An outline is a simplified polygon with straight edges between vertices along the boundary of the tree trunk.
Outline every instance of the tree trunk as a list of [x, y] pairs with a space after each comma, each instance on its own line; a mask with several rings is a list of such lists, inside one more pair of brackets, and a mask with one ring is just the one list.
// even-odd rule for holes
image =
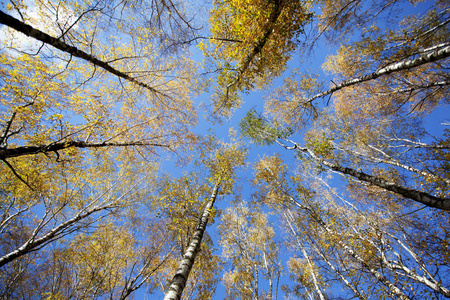
[[157, 94], [165, 96], [164, 94], [152, 87], [130, 76], [125, 73], [114, 68], [106, 62], [100, 60], [94, 56], [83, 51], [73, 46], [67, 44], [62, 41], [28, 25], [1, 11], [0, 12], [0, 23], [12, 28], [26, 35], [58, 49], [69, 54], [87, 61], [119, 77], [145, 88]]
[[349, 80], [343, 82], [333, 87], [328, 90], [318, 94], [299, 104], [300, 105], [312, 102], [316, 99], [333, 93], [346, 87], [350, 86], [375, 79], [392, 73], [397, 72], [404, 70], [408, 70], [422, 65], [440, 60], [446, 58], [450, 56], [450, 45], [445, 47], [428, 54], [420, 56], [420, 57], [413, 59], [391, 64], [372, 73], [359, 77]]
[[170, 147], [162, 144], [151, 143], [137, 142], [111, 142], [93, 143], [89, 143], [82, 141], [70, 141], [64, 142], [52, 143], [48, 145], [28, 146], [22, 146], [14, 148], [6, 148], [0, 149], [0, 160], [4, 160], [9, 158], [35, 154], [40, 153], [57, 152], [57, 151], [73, 147], [82, 148], [90, 148], [113, 147], [140, 146]]
[[351, 176], [361, 181], [366, 182], [384, 189], [398, 194], [404, 197], [423, 204], [427, 206], [449, 211], [450, 211], [450, 199], [437, 197], [427, 193], [408, 188], [381, 178], [366, 174], [363, 172], [342, 166], [325, 160], [315, 155], [315, 153], [310, 149], [301, 147], [296, 143], [290, 140], [286, 140], [295, 145], [293, 147], [289, 147], [277, 141], [279, 144], [290, 150], [298, 149], [300, 151], [308, 153], [313, 159], [322, 165], [340, 173]]
[[220, 185], [220, 179], [214, 187], [212, 193], [199, 222], [192, 238], [192, 240], [177, 270], [165, 295], [164, 300], [179, 300], [186, 285], [187, 280], [195, 260], [195, 258], [200, 248], [201, 243], [206, 227], [209, 218], [210, 212], [214, 204]]

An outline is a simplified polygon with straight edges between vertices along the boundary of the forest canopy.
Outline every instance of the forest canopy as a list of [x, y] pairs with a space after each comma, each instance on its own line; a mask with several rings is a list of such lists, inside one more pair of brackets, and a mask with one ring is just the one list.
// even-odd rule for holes
[[450, 10], [446, 1], [326, 0], [220, 0], [206, 1], [160, 0], [123, 1], [109, 0], [65, 1], [53, 0], [9, 0], [2, 3], [0, 23], [0, 299], [138, 299], [142, 297], [164, 299], [450, 299], [450, 74]]

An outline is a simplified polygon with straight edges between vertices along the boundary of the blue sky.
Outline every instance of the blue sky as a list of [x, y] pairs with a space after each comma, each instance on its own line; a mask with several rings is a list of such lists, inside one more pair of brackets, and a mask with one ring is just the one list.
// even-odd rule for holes
[[[207, 121], [200, 114], [199, 119], [199, 123], [193, 131], [201, 135], [208, 134], [208, 129], [212, 129], [217, 138], [229, 142], [229, 129], [233, 128], [238, 131], [238, 124], [247, 111], [251, 109], [255, 109], [261, 113], [264, 109], [264, 97], [274, 88], [282, 84], [283, 77], [275, 80], [273, 85], [262, 90], [252, 91], [243, 95], [243, 105], [232, 116], [229, 120], [225, 120], [222, 124], [212, 124]], [[336, 51], [338, 45], [332, 46], [327, 44], [322, 40], [317, 45], [310, 56], [305, 59], [301, 63], [298, 56], [294, 54], [289, 64], [289, 68], [300, 68], [304, 70], [310, 69], [320, 71], [324, 80], [328, 82], [333, 78], [322, 72], [321, 65], [324, 61], [327, 55], [332, 54]], [[259, 146], [252, 144], [250, 148], [248, 161], [253, 164], [260, 158], [265, 155], [269, 155], [280, 154], [288, 165], [295, 166], [296, 164], [293, 152], [282, 149], [279, 145], [267, 146]], [[450, 111], [449, 106], [443, 106], [436, 110], [431, 114], [425, 118], [424, 123], [426, 129], [431, 135], [442, 136], [444, 128], [450, 128], [442, 123], [450, 119]], [[418, 3], [414, 8], [410, 5], [405, 6], [404, 14], [424, 12], [431, 2]], [[251, 195], [254, 191], [248, 182], [242, 182], [242, 198], [247, 201], [251, 201]], [[209, 226], [207, 230], [215, 242], [216, 247], [218, 247], [216, 226], [218, 219], [215, 225]], [[225, 290], [223, 286], [219, 284], [214, 299], [223, 299]], [[229, 199], [221, 199], [216, 205], [217, 208], [224, 209], [229, 206]], [[253, 172], [251, 166], [243, 174], [237, 175], [250, 180]], [[302, 132], [297, 132], [291, 139], [302, 142]], [[287, 269], [286, 262], [290, 254], [286, 254], [279, 257], [283, 262], [285, 268]], [[279, 285], [289, 283], [288, 275], [284, 275]], [[339, 191], [339, 186], [343, 184], [341, 180], [337, 179], [332, 181], [335, 187], [337, 186]], [[198, 100], [208, 102], [209, 94], [204, 94]], [[198, 50], [194, 50], [196, 59], [200, 60], [201, 56]], [[281, 289], [278, 291], [279, 299], [283, 299]], [[341, 291], [334, 290], [334, 296], [340, 295]], [[272, 221], [276, 224], [277, 220], [276, 217], [272, 217]], [[216, 253], [220, 254], [222, 250], [218, 249]], [[277, 228], [280, 234], [281, 229]], [[321, 98], [320, 103], [324, 103]]]
[[[264, 107], [264, 97], [274, 88], [282, 84], [283, 77], [274, 80], [273, 85], [262, 90], [251, 91], [247, 94], [242, 95], [243, 99], [243, 105], [232, 116], [229, 120], [225, 120], [220, 124], [213, 124], [204, 118], [201, 108], [199, 111], [199, 121], [193, 131], [201, 136], [209, 134], [210, 130], [215, 134], [218, 139], [226, 142], [230, 141], [229, 131], [231, 127], [238, 131], [238, 124], [247, 111], [253, 108], [262, 113]], [[260, 158], [265, 155], [269, 155], [280, 154], [288, 165], [296, 166], [297, 163], [294, 157], [294, 152], [283, 149], [279, 145], [265, 146], [258, 146], [250, 143], [249, 148], [248, 161], [250, 165], [247, 169], [239, 171], [238, 176], [243, 179], [240, 183], [242, 187], [242, 198], [247, 201], [251, 201], [251, 195], [254, 191], [249, 182], [253, 174], [252, 165]], [[321, 40], [317, 45], [310, 56], [301, 61], [297, 55], [293, 55], [288, 67], [293, 68], [321, 70], [321, 66], [326, 56], [333, 53], [337, 48], [326, 44]], [[450, 126], [443, 125], [446, 121], [450, 121], [450, 107], [447, 105], [436, 110], [425, 119], [425, 128], [429, 133], [441, 136], [445, 128], [450, 128]], [[192, 166], [175, 166], [174, 158], [161, 164], [161, 172], [168, 172], [174, 176], [181, 176], [184, 172], [189, 171]], [[216, 247], [219, 248], [216, 228], [218, 220], [216, 218], [216, 223], [206, 229], [212, 237]], [[162, 293], [157, 295], [146, 295], [145, 290], [143, 289], [136, 294], [136, 298], [151, 299], [162, 298]], [[406, 13], [423, 11], [431, 2], [418, 3], [411, 11], [410, 9], [403, 11]], [[229, 207], [230, 201], [233, 196], [229, 196], [224, 199], [219, 199], [216, 207], [222, 209]], [[195, 100], [198, 105], [202, 102], [209, 103], [210, 94], [204, 93]], [[214, 299], [224, 299], [224, 290], [223, 286], [219, 284]], [[193, 45], [194, 60], [202, 61], [202, 57], [200, 51]], [[302, 142], [302, 132], [297, 132], [291, 139]], [[322, 72], [322, 78], [328, 82], [332, 78]], [[342, 189], [340, 180], [334, 180], [332, 183]], [[285, 262], [289, 256], [286, 254], [281, 257], [284, 265], [286, 268]], [[289, 282], [287, 274], [279, 285]], [[204, 22], [208, 18], [201, 13], [196, 16], [202, 16]], [[280, 289], [278, 292], [279, 299], [282, 299], [282, 294]], [[277, 223], [276, 217], [272, 217], [272, 222]], [[221, 250], [218, 248], [216, 254], [221, 254]], [[318, 103], [324, 103], [323, 99]]]

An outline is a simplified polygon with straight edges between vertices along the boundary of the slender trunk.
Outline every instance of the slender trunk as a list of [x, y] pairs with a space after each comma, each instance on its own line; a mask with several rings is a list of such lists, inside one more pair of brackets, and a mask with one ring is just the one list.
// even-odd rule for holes
[[[366, 269], [379, 281], [384, 285], [389, 288], [389, 290], [401, 300], [409, 300], [410, 298], [403, 293], [400, 289], [393, 284], [381, 273], [371, 266], [351, 248], [345, 243], [341, 240], [338, 239], [338, 244], [343, 248], [346, 253], [352, 257]], [[305, 209], [313, 220], [321, 227], [325, 230], [325, 232], [331, 235], [338, 236], [339, 234], [335, 232], [329, 227], [326, 223], [314, 210], [309, 207], [300, 205], [296, 200], [289, 196], [290, 201], [291, 201], [302, 209]], [[289, 228], [292, 230], [294, 228]]]
[[112, 142], [90, 143], [82, 141], [68, 141], [64, 142], [52, 143], [48, 145], [28, 146], [22, 146], [14, 148], [6, 148], [0, 149], [0, 160], [4, 160], [9, 158], [35, 154], [40, 153], [56, 152], [65, 149], [73, 147], [82, 148], [92, 148], [113, 147], [142, 146], [169, 147], [169, 146], [161, 144], [154, 143], [134, 142]]
[[352, 169], [325, 160], [315, 155], [315, 153], [309, 149], [301, 147], [295, 142], [287, 140], [295, 145], [293, 147], [289, 147], [277, 141], [279, 144], [290, 150], [297, 149], [310, 155], [317, 162], [333, 170], [346, 175], [349, 175], [361, 181], [366, 182], [384, 189], [398, 194], [404, 197], [423, 204], [427, 206], [449, 211], [450, 211], [450, 199], [437, 197], [427, 193], [408, 188], [392, 182]]
[[413, 269], [410, 269], [405, 266], [403, 261], [400, 257], [397, 262], [390, 262], [383, 254], [383, 261], [390, 267], [394, 270], [396, 269], [403, 271], [405, 275], [427, 286], [448, 298], [450, 298], [450, 290], [442, 285], [442, 283], [433, 276], [433, 275], [426, 267], [419, 255], [418, 255], [404, 243], [400, 239], [389, 233], [382, 231], [387, 235], [397, 241], [401, 246], [404, 249], [410, 254], [423, 271], [425, 275], [421, 276]]
[[320, 300], [325, 300], [325, 298], [319, 286], [315, 272], [311, 261], [306, 251], [304, 246], [301, 242], [296, 230], [292, 224], [291, 220], [293, 218], [291, 213], [288, 209], [289, 214], [289, 217], [286, 213], [282, 212], [288, 224], [291, 231], [292, 232], [303, 255], [307, 261], [311, 271], [311, 275], [313, 279], [314, 287], [318, 295]]
[[355, 253], [353, 250], [340, 240], [337, 242], [343, 247], [345, 251], [357, 261], [366, 269], [379, 281], [384, 285], [396, 296], [400, 299], [403, 300], [409, 300], [410, 298], [403, 293], [400, 289], [389, 281], [384, 275], [377, 271], [377, 270], [366, 263], [365, 260]]
[[19, 20], [18, 20], [0, 10], [0, 23], [12, 28], [26, 35], [58, 49], [69, 54], [87, 61], [119, 77], [145, 88], [157, 94], [165, 96], [164, 94], [152, 87], [130, 76], [125, 73], [114, 68], [106, 62], [100, 60], [94, 56], [83, 51], [73, 46], [67, 44], [61, 40], [53, 37]]
[[443, 48], [435, 51], [431, 53], [428, 53], [417, 58], [396, 63], [391, 64], [372, 73], [359, 77], [349, 80], [343, 82], [333, 87], [328, 90], [318, 94], [299, 104], [300, 105], [306, 104], [311, 102], [318, 98], [326, 96], [344, 88], [357, 84], [375, 79], [392, 73], [397, 72], [404, 70], [408, 70], [422, 65], [440, 60], [446, 58], [450, 56], [450, 45]]
[[[61, 237], [74, 232], [95, 222], [95, 220], [92, 220], [78, 226], [73, 226], [97, 212], [106, 210], [109, 214], [115, 208], [123, 206], [123, 202], [119, 201], [129, 193], [134, 190], [141, 181], [138, 181], [130, 186], [129, 186], [128, 190], [118, 196], [112, 201], [98, 203], [101, 198], [106, 197], [109, 199], [108, 193], [114, 193], [113, 186], [105, 191], [93, 200], [74, 216], [55, 227], [50, 230], [41, 237], [37, 237], [39, 231], [40, 231], [64, 208], [64, 205], [57, 210], [46, 209], [44, 215], [38, 225], [34, 230], [30, 237], [23, 245], [0, 258], [0, 267], [22, 256], [42, 248], [51, 242], [56, 240]], [[50, 213], [52, 214], [50, 218], [46, 218]]]
[[[429, 177], [435, 180], [441, 180], [447, 183], [448, 184], [450, 184], [450, 179], [440, 177], [435, 175], [421, 170], [407, 165], [402, 164], [401, 162], [393, 158], [385, 152], [371, 145], [368, 145], [369, 148], [382, 154], [383, 156], [387, 158], [388, 159], [379, 159], [380, 162], [388, 164], [399, 167], [422, 176]], [[377, 157], [372, 159], [377, 160]]]
[[255, 290], [253, 291], [255, 296], [254, 300], [259, 300], [259, 275], [257, 266], [256, 264], [253, 266], [255, 274], [254, 281], [255, 283], [253, 288]]
[[177, 270], [165, 295], [164, 300], [179, 300], [186, 285], [187, 280], [195, 260], [195, 258], [200, 248], [202, 239], [207, 225], [210, 213], [216, 199], [219, 190], [220, 184], [220, 179], [214, 187], [212, 193], [208, 202], [203, 212], [200, 220], [195, 231], [190, 244]]
[[[408, 268], [404, 263], [404, 261], [401, 257], [400, 254], [393, 250], [391, 250], [396, 257], [397, 257], [397, 261], [390, 259], [386, 256], [385, 249], [389, 249], [386, 244], [382, 237], [380, 241], [383, 247], [379, 247], [374, 241], [364, 238], [354, 227], [354, 231], [360, 235], [360, 239], [364, 240], [373, 246], [380, 254], [378, 258], [383, 267], [397, 273], [398, 274], [412, 279], [419, 283], [423, 284], [448, 298], [450, 297], [450, 291], [446, 288], [442, 286], [439, 282], [435, 280], [431, 273], [427, 270], [424, 264], [418, 259], [417, 255], [402, 242], [397, 238], [392, 235], [382, 231], [384, 233], [395, 239], [414, 259], [424, 272], [425, 276], [421, 276], [413, 269]], [[428, 275], [430, 279], [427, 278]]]
[[317, 157], [314, 158], [324, 165], [335, 171], [339, 172], [343, 174], [349, 175], [360, 180], [382, 188], [389, 191], [396, 193], [406, 198], [408, 198], [428, 206], [444, 210], [450, 210], [450, 198], [444, 198], [436, 197], [427, 193], [408, 188], [392, 182], [385, 180], [381, 178], [366, 174], [360, 171], [355, 170], [350, 168], [343, 167], [337, 164], [332, 163], [321, 159]]
[[349, 282], [345, 277], [328, 259], [317, 247], [312, 241], [311, 244], [318, 255], [326, 262], [333, 272], [334, 272], [338, 275], [340, 279], [345, 285], [351, 289], [355, 296], [362, 300], [366, 300], [366, 297], [361, 294], [354, 285]]
[[264, 251], [263, 256], [264, 262], [264, 266], [267, 272], [267, 275], [269, 283], [269, 290], [267, 298], [268, 300], [272, 300], [273, 294], [272, 292], [273, 288], [273, 277], [270, 269], [268, 265], [266, 256]]

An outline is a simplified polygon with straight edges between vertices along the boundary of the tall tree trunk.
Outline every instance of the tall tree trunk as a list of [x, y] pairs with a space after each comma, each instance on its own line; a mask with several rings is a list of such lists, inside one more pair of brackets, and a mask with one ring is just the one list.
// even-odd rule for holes
[[82, 148], [91, 148], [114, 147], [141, 146], [146, 146], [165, 147], [169, 148], [169, 146], [161, 144], [154, 143], [136, 142], [112, 142], [90, 143], [82, 141], [68, 141], [66, 142], [62, 142], [52, 143], [48, 145], [28, 146], [22, 146], [14, 148], [6, 148], [0, 149], [0, 160], [4, 160], [9, 158], [35, 154], [40, 153], [57, 152], [57, 151], [73, 147]]
[[221, 180], [219, 180], [214, 187], [212, 193], [208, 202], [204, 210], [200, 220], [195, 231], [193, 235], [192, 240], [177, 270], [165, 295], [164, 300], [179, 300], [186, 285], [187, 280], [195, 260], [195, 258], [200, 248], [201, 243], [208, 221], [210, 213], [216, 199], [220, 186]]
[[300, 151], [307, 153], [316, 161], [322, 165], [327, 167], [342, 174], [349, 175], [361, 181], [366, 182], [384, 189], [398, 194], [404, 197], [426, 205], [427, 206], [449, 211], [450, 211], [450, 199], [437, 197], [427, 193], [408, 188], [381, 178], [377, 177], [349, 168], [330, 162], [319, 157], [310, 149], [302, 147], [296, 143], [290, 140], [286, 140], [295, 145], [293, 147], [289, 147], [278, 141], [278, 143], [287, 149], [292, 150], [297, 149]]
[[316, 292], [318, 295], [320, 300], [325, 300], [325, 298], [322, 292], [318, 283], [316, 274], [311, 261], [302, 242], [301, 241], [300, 237], [299, 237], [296, 229], [293, 224], [292, 220], [294, 219], [290, 210], [288, 209], [289, 216], [286, 212], [282, 212], [288, 225], [297, 242], [297, 244], [301, 251], [303, 255], [307, 261], [311, 271], [311, 275], [313, 279], [314, 289], [315, 287]]
[[69, 45], [57, 38], [55, 38], [19, 20], [18, 20], [0, 10], [0, 23], [12, 28], [26, 35], [58, 49], [76, 57], [83, 59], [119, 77], [145, 88], [157, 94], [165, 96], [166, 95], [145, 83], [141, 82], [125, 73], [114, 68], [106, 62], [100, 60], [94, 56], [83, 51], [73, 46]]
[[392, 73], [397, 72], [404, 70], [408, 70], [422, 65], [440, 60], [446, 58], [450, 56], [450, 46], [446, 46], [446, 47], [410, 60], [407, 60], [389, 65], [369, 74], [349, 80], [343, 82], [333, 87], [328, 90], [318, 94], [298, 104], [301, 105], [306, 104], [311, 102], [318, 98], [331, 94], [346, 87], [350, 86], [375, 79]]

